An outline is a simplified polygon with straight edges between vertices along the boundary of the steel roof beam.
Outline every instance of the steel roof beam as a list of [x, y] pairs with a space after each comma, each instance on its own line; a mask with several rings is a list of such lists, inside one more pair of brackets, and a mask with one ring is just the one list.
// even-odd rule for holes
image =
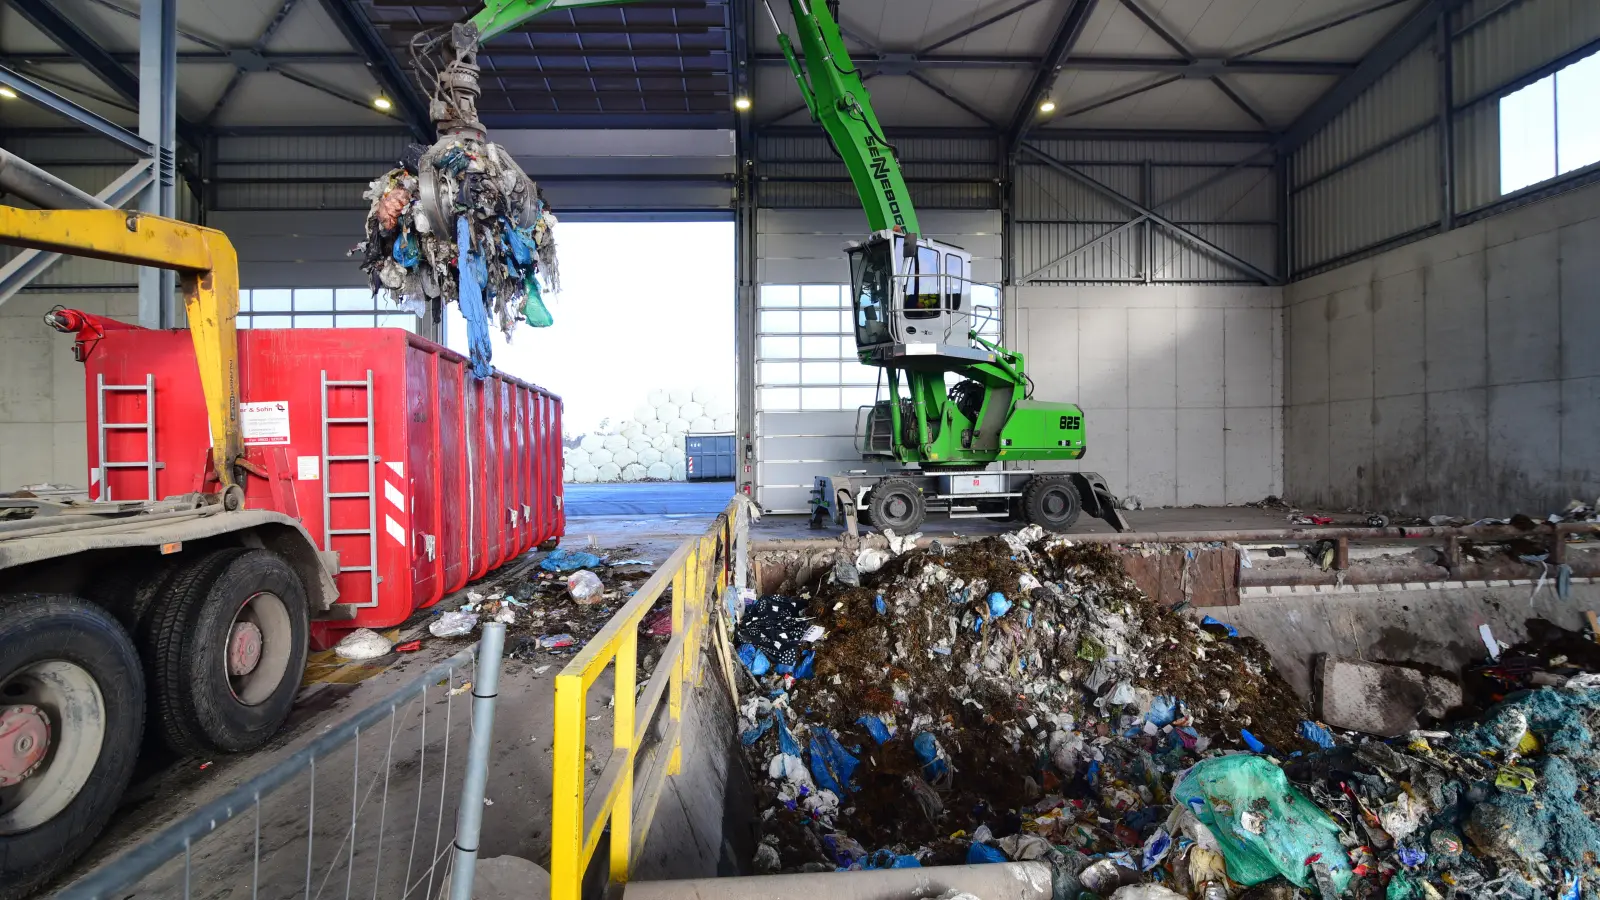
[[[1206, 77], [1224, 73], [1338, 76], [1348, 74], [1356, 68], [1357, 62], [1309, 60], [1191, 59], [1168, 57], [1109, 56], [1088, 56], [1074, 55], [1062, 63], [1061, 70], [1181, 73], [1189, 77]], [[854, 58], [857, 63], [894, 64], [913, 70], [946, 69], [1035, 69], [1043, 63], [1039, 57], [964, 55], [931, 55], [909, 54], [858, 55]], [[753, 61], [761, 66], [783, 66], [787, 63], [781, 54], [755, 54]], [[528, 56], [557, 55], [567, 51], [530, 50]]]
[[344, 37], [363, 58], [379, 84], [387, 93], [397, 108], [398, 116], [410, 129], [417, 139], [425, 143], [433, 140], [434, 132], [426, 103], [415, 85], [389, 48], [379, 36], [356, 0], [321, 0], [321, 4], [333, 19]]
[[9, 87], [18, 94], [114, 141], [145, 157], [152, 157], [155, 152], [154, 144], [124, 127], [95, 114], [5, 67], [0, 65], [0, 84]]
[[1037, 122], [1037, 106], [1053, 86], [1096, 4], [1096, 0], [1072, 0], [1050, 44], [1042, 66], [1036, 70], [1030, 84], [1013, 116], [1007, 132], [1007, 146], [1015, 148], [1029, 129]]
[[[14, 6], [25, 18], [65, 51], [68, 58], [81, 64], [125, 101], [137, 105], [139, 101], [139, 79], [115, 57], [90, 37], [48, 0], [12, 0]], [[177, 127], [179, 137], [192, 147], [199, 148], [199, 129], [180, 116]], [[135, 61], [139, 58], [136, 52], [132, 57]]]
[[[353, 52], [333, 52], [325, 51], [289, 52], [264, 51], [256, 54], [265, 63], [302, 64], [359, 64], [364, 62], [363, 57]], [[239, 61], [241, 54], [251, 54], [255, 52], [249, 48], [233, 48], [221, 50], [180, 51], [176, 55], [179, 62], [211, 62], [222, 63]], [[37, 64], [59, 63], [77, 61], [76, 57], [68, 53], [56, 51], [45, 52], [19, 51], [5, 55], [4, 59]], [[107, 55], [118, 63], [137, 63], [139, 54], [135, 52], [113, 51]]]

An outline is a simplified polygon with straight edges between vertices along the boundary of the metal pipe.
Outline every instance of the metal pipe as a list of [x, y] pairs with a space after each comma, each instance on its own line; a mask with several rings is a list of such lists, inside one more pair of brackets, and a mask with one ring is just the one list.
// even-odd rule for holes
[[5, 150], [0, 149], [0, 190], [14, 194], [42, 209], [56, 210], [65, 209], [110, 209], [109, 205], [77, 187]]
[[912, 896], [932, 896], [956, 890], [988, 900], [1048, 900], [1052, 895], [1053, 878], [1049, 867], [1039, 861], [992, 864], [880, 870], [842, 873], [817, 873], [630, 883], [622, 887], [621, 900], [650, 900], [691, 897], [705, 900], [724, 898], [744, 900], [807, 900], [824, 896], [837, 900], [884, 900]]
[[[1462, 565], [1453, 569], [1435, 565], [1358, 566], [1341, 571], [1302, 570], [1278, 571], [1267, 569], [1242, 569], [1239, 574], [1239, 587], [1266, 587], [1424, 583], [1479, 581], [1537, 580], [1544, 570], [1538, 563], [1525, 563], [1518, 561], [1503, 561], [1495, 563]], [[1590, 562], [1572, 563], [1572, 576], [1582, 578], [1600, 577], [1600, 565]]]
[[489, 622], [482, 625], [473, 691], [472, 728], [458, 812], [449, 900], [471, 900], [478, 852], [500, 669], [506, 626], [500, 622]]

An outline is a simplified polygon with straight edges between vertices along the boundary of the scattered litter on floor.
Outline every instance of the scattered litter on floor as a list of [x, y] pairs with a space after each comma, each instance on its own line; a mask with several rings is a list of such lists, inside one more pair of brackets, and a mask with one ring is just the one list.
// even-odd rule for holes
[[373, 630], [364, 627], [350, 632], [339, 641], [334, 648], [334, 653], [342, 659], [361, 660], [373, 659], [387, 654], [394, 648], [391, 641]]
[[[1056, 898], [1255, 900], [1266, 898], [1562, 898], [1600, 891], [1600, 794], [1590, 784], [1600, 760], [1600, 696], [1586, 659], [1546, 653], [1532, 669], [1559, 674], [1565, 687], [1538, 687], [1501, 667], [1480, 676], [1501, 691], [1487, 710], [1438, 691], [1425, 673], [1359, 670], [1350, 675], [1399, 686], [1416, 704], [1404, 729], [1388, 740], [1313, 720], [1257, 642], [1217, 618], [1194, 619], [1151, 602], [1129, 579], [1115, 550], [1051, 537], [1031, 528], [950, 548], [898, 549], [883, 559], [841, 554], [805, 583], [786, 582], [778, 594], [731, 598], [741, 677], [740, 738], [750, 771], [758, 774], [759, 872], [805, 872], [1041, 860], [1054, 870]], [[1447, 730], [1430, 730], [1450, 697], [1482, 713]], [[1503, 663], [1535, 652], [1494, 645]]]

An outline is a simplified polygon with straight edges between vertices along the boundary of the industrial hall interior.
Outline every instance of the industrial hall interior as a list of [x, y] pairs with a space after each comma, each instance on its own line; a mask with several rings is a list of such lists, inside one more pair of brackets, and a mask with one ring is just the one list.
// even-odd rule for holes
[[1600, 0], [0, 0], [0, 900], [746, 900], [1580, 900], [1600, 891]]

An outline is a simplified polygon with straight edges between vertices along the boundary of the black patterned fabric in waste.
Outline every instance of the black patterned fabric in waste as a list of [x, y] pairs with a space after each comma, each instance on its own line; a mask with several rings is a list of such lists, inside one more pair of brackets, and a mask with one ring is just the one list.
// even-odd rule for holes
[[798, 665], [800, 642], [810, 626], [810, 618], [807, 612], [807, 601], [799, 598], [779, 595], [767, 595], [760, 598], [755, 605], [746, 611], [735, 633], [736, 644], [748, 643], [758, 648], [776, 665]]

